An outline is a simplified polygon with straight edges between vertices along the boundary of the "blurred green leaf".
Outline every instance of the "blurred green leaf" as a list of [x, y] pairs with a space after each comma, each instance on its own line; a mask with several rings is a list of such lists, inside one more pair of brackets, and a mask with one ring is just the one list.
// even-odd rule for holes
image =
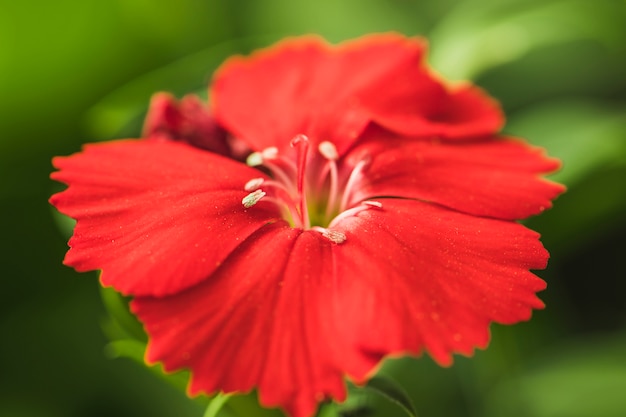
[[[160, 364], [153, 366], [147, 366], [144, 357], [146, 347], [145, 343], [130, 339], [118, 340], [110, 342], [105, 348], [105, 352], [109, 358], [128, 358], [149, 369], [156, 375], [164, 379], [184, 393], [189, 380], [189, 371], [180, 371], [173, 373], [169, 373], [165, 372]], [[206, 403], [206, 397], [200, 396], [195, 399], [202, 403]]]
[[[204, 416], [221, 417], [237, 417], [244, 416], [267, 417], [285, 417], [279, 409], [267, 409], [260, 406], [255, 393], [248, 393], [226, 394], [218, 393], [213, 396], [200, 395], [191, 399], [196, 402], [207, 406]], [[144, 367], [182, 392], [186, 392], [191, 373], [186, 370], [177, 371], [172, 373], [166, 372], [161, 364], [152, 365], [148, 366], [144, 360], [146, 344], [132, 339], [110, 341], [105, 348], [105, 352], [109, 358], [128, 358]]]
[[100, 139], [109, 139], [122, 136], [132, 137], [140, 133], [144, 115], [147, 109], [151, 97], [155, 92], [166, 91], [181, 96], [190, 93], [196, 93], [206, 98], [210, 78], [215, 69], [228, 57], [234, 54], [247, 52], [254, 48], [275, 41], [278, 37], [254, 37], [237, 39], [219, 44], [183, 58], [168, 65], [145, 74], [122, 87], [110, 93], [88, 111], [86, 115], [87, 126], [93, 136]]
[[472, 0], [458, 3], [439, 23], [431, 33], [430, 38], [434, 47], [431, 54], [430, 60], [436, 69], [452, 79], [473, 79], [490, 68], [519, 59], [533, 50], [580, 39], [591, 39], [608, 48], [617, 49], [622, 47], [617, 40], [626, 36], [623, 23], [626, 13], [624, 2], [605, 0], [590, 2], [586, 0], [534, 1], [523, 0], [490, 2], [482, 0]]
[[367, 382], [367, 384], [360, 388], [355, 389], [364, 389], [378, 394], [399, 407], [410, 417], [417, 417], [417, 413], [411, 399], [402, 387], [393, 380], [388, 377], [380, 375], [376, 375]]
[[570, 341], [544, 357], [542, 362], [515, 378], [499, 384], [487, 399], [487, 417], [553, 417], [557, 416], [578, 417], [622, 417], [626, 408], [626, 397], [623, 392], [626, 385], [626, 341], [622, 335], [604, 340]]
[[225, 406], [228, 412], [236, 416], [247, 417], [247, 416], [262, 417], [285, 417], [285, 414], [278, 409], [274, 408], [264, 408], [260, 406], [255, 392], [239, 395], [233, 395], [226, 404]]
[[118, 326], [114, 327], [120, 331], [119, 335], [108, 334], [110, 339], [124, 339], [129, 338], [134, 339], [144, 344], [147, 342], [147, 337], [140, 322], [137, 319], [129, 310], [128, 301], [125, 297], [113, 289], [106, 287], [100, 287], [100, 291], [102, 300], [111, 320]]
[[130, 359], [140, 364], [145, 365], [144, 358], [144, 354], [146, 346], [145, 344], [135, 340], [127, 339], [123, 340], [118, 340], [110, 342], [105, 348], [106, 355], [110, 358], [120, 358], [122, 357]]
[[382, 417], [404, 415], [411, 417], [417, 417], [416, 409], [410, 396], [403, 387], [399, 384], [391, 373], [386, 372], [383, 374], [379, 373], [363, 385], [358, 385], [348, 382], [348, 395], [345, 401], [341, 403], [328, 402], [322, 404], [317, 415], [319, 417], [376, 417]]
[[626, 130], [625, 109], [599, 101], [556, 101], [538, 105], [523, 113], [517, 113], [507, 126], [507, 131], [517, 136], [522, 136], [534, 144], [544, 147], [550, 156], [559, 158], [563, 165], [561, 170], [549, 178], [568, 185], [568, 191], [557, 200], [553, 209], [529, 220], [528, 225], [543, 232], [545, 245], [554, 253], [565, 253], [583, 245], [626, 222], [622, 213], [626, 208]]
[[76, 224], [76, 221], [68, 216], [60, 213], [60, 212], [50, 205], [51, 214], [53, 219], [61, 234], [65, 239], [69, 239], [72, 235], [74, 228]]
[[204, 417], [218, 417], [220, 411], [232, 395], [228, 394], [218, 393], [210, 402], [203, 416]]
[[603, 103], [591, 101], [556, 101], [534, 106], [526, 112], [517, 114], [510, 121], [506, 129], [511, 134], [523, 137], [535, 144], [546, 148], [549, 154], [560, 159], [563, 164], [562, 169], [550, 178], [570, 186], [575, 184], [595, 170], [616, 165], [626, 164], [626, 109], [611, 106]]
[[533, 229], [542, 231], [542, 240], [546, 246], [556, 256], [589, 246], [593, 245], [595, 240], [607, 236], [626, 225], [626, 186], [626, 166], [620, 167], [604, 167], [582, 178], [581, 182], [572, 187], [555, 202], [554, 208], [536, 217], [532, 218], [526, 223]]
[[446, 9], [450, 0], [442, 0], [435, 2], [423, 2], [400, 0], [323, 0], [296, 2], [289, 0], [246, 1], [246, 13], [238, 13], [243, 31], [247, 33], [281, 33], [287, 35], [310, 33], [320, 34], [333, 43], [373, 32], [398, 31], [411, 34], [423, 31], [435, 8]]

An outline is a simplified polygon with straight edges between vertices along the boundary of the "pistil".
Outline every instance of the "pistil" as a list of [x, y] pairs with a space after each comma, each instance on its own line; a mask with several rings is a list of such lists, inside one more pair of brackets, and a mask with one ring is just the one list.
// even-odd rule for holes
[[304, 187], [305, 170], [307, 161], [307, 156], [309, 144], [309, 139], [304, 135], [301, 134], [294, 137], [290, 143], [291, 147], [296, 148], [297, 154], [297, 194], [299, 197], [299, 210], [301, 223], [303, 224], [305, 229], [309, 229], [311, 226], [308, 214], [308, 208], [306, 200], [306, 194]]

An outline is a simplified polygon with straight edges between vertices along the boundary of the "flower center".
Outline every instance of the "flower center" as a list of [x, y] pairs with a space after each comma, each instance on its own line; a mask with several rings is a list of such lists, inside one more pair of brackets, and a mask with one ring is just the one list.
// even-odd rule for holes
[[319, 143], [317, 154], [309, 155], [310, 141], [305, 135], [298, 135], [289, 142], [293, 151], [289, 155], [280, 153], [277, 148], [272, 147], [250, 154], [247, 159], [247, 165], [261, 168], [270, 174], [271, 179], [254, 178], [247, 182], [244, 188], [249, 194], [242, 199], [243, 206], [248, 209], [262, 200], [278, 205], [283, 217], [293, 227], [318, 231], [325, 237], [335, 243], [343, 243], [346, 239], [345, 234], [333, 228], [343, 218], [354, 215], [363, 210], [383, 207], [379, 201], [365, 201], [353, 204], [354, 194], [370, 160], [367, 154], [350, 167], [347, 163], [338, 164], [339, 155], [333, 143], [326, 141]]

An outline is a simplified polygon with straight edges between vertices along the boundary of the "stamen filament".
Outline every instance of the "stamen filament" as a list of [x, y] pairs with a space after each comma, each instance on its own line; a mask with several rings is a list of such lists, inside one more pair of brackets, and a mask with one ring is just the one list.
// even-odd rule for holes
[[280, 168], [280, 163], [284, 164], [286, 168], [290, 172], [295, 175], [297, 172], [298, 167], [291, 159], [279, 154], [277, 147], [271, 147], [261, 151], [264, 158], [264, 165], [269, 168], [270, 167], [281, 169], [284, 173], [285, 172], [283, 168]]
[[286, 209], [293, 223], [293, 226], [299, 228], [304, 228], [304, 225], [303, 225], [296, 207], [292, 204], [287, 203], [293, 200], [289, 199], [281, 199], [273, 197], [267, 197], [263, 200], [276, 204], [279, 208]]
[[[262, 165], [269, 169], [276, 178], [278, 180], [287, 186], [295, 188], [295, 185], [292, 180], [293, 176], [288, 174], [281, 166], [273, 162], [268, 160], [264, 160]], [[280, 158], [281, 161], [286, 158]], [[294, 171], [295, 174], [295, 168]]]
[[350, 174], [345, 186], [339, 210], [340, 212], [344, 212], [346, 208], [353, 193], [353, 189], [365, 167], [369, 164], [370, 158], [366, 156], [358, 162]]
[[289, 190], [285, 185], [280, 182], [272, 180], [266, 180], [262, 178], [254, 178], [247, 182], [243, 189], [250, 192], [254, 191], [258, 189], [262, 186], [266, 189], [268, 188], [278, 190], [286, 195], [289, 199], [293, 199], [292, 190]]
[[323, 169], [322, 180], [322, 184], [326, 174], [328, 172], [330, 177], [329, 182], [330, 180], [329, 186], [328, 199], [325, 212], [325, 219], [328, 219], [332, 213], [336, 203], [338, 190], [338, 171], [336, 161], [339, 156], [336, 147], [332, 142], [324, 141], [319, 144], [318, 149], [320, 153], [327, 161]]
[[332, 220], [327, 228], [331, 228], [339, 222], [347, 217], [354, 216], [358, 213], [362, 211], [374, 208], [382, 208], [382, 203], [375, 201], [364, 201], [359, 205], [344, 211], [343, 211]]
[[325, 215], [326, 219], [331, 215], [336, 203], [338, 191], [338, 174], [337, 163], [333, 160], [328, 161], [330, 179], [328, 199]]

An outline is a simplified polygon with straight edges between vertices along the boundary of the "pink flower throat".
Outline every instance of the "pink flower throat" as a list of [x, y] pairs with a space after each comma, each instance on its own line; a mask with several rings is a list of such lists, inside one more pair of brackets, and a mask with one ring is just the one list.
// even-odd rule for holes
[[263, 167], [268, 171], [273, 179], [254, 178], [247, 182], [244, 188], [249, 194], [242, 199], [243, 206], [248, 209], [262, 200], [276, 204], [280, 209], [283, 217], [292, 227], [317, 231], [335, 243], [342, 243], [346, 238], [342, 232], [332, 229], [340, 220], [370, 208], [382, 208], [382, 203], [374, 201], [363, 201], [357, 205], [353, 205], [354, 194], [362, 180], [366, 168], [370, 160], [368, 154], [363, 157], [352, 167], [338, 166], [339, 155], [333, 143], [326, 141], [320, 143], [317, 150], [323, 159], [321, 164], [309, 157], [310, 140], [304, 135], [298, 135], [289, 143], [295, 151], [295, 156], [281, 154], [276, 147], [267, 148], [262, 151], [250, 154], [247, 159], [247, 165], [255, 167]]

